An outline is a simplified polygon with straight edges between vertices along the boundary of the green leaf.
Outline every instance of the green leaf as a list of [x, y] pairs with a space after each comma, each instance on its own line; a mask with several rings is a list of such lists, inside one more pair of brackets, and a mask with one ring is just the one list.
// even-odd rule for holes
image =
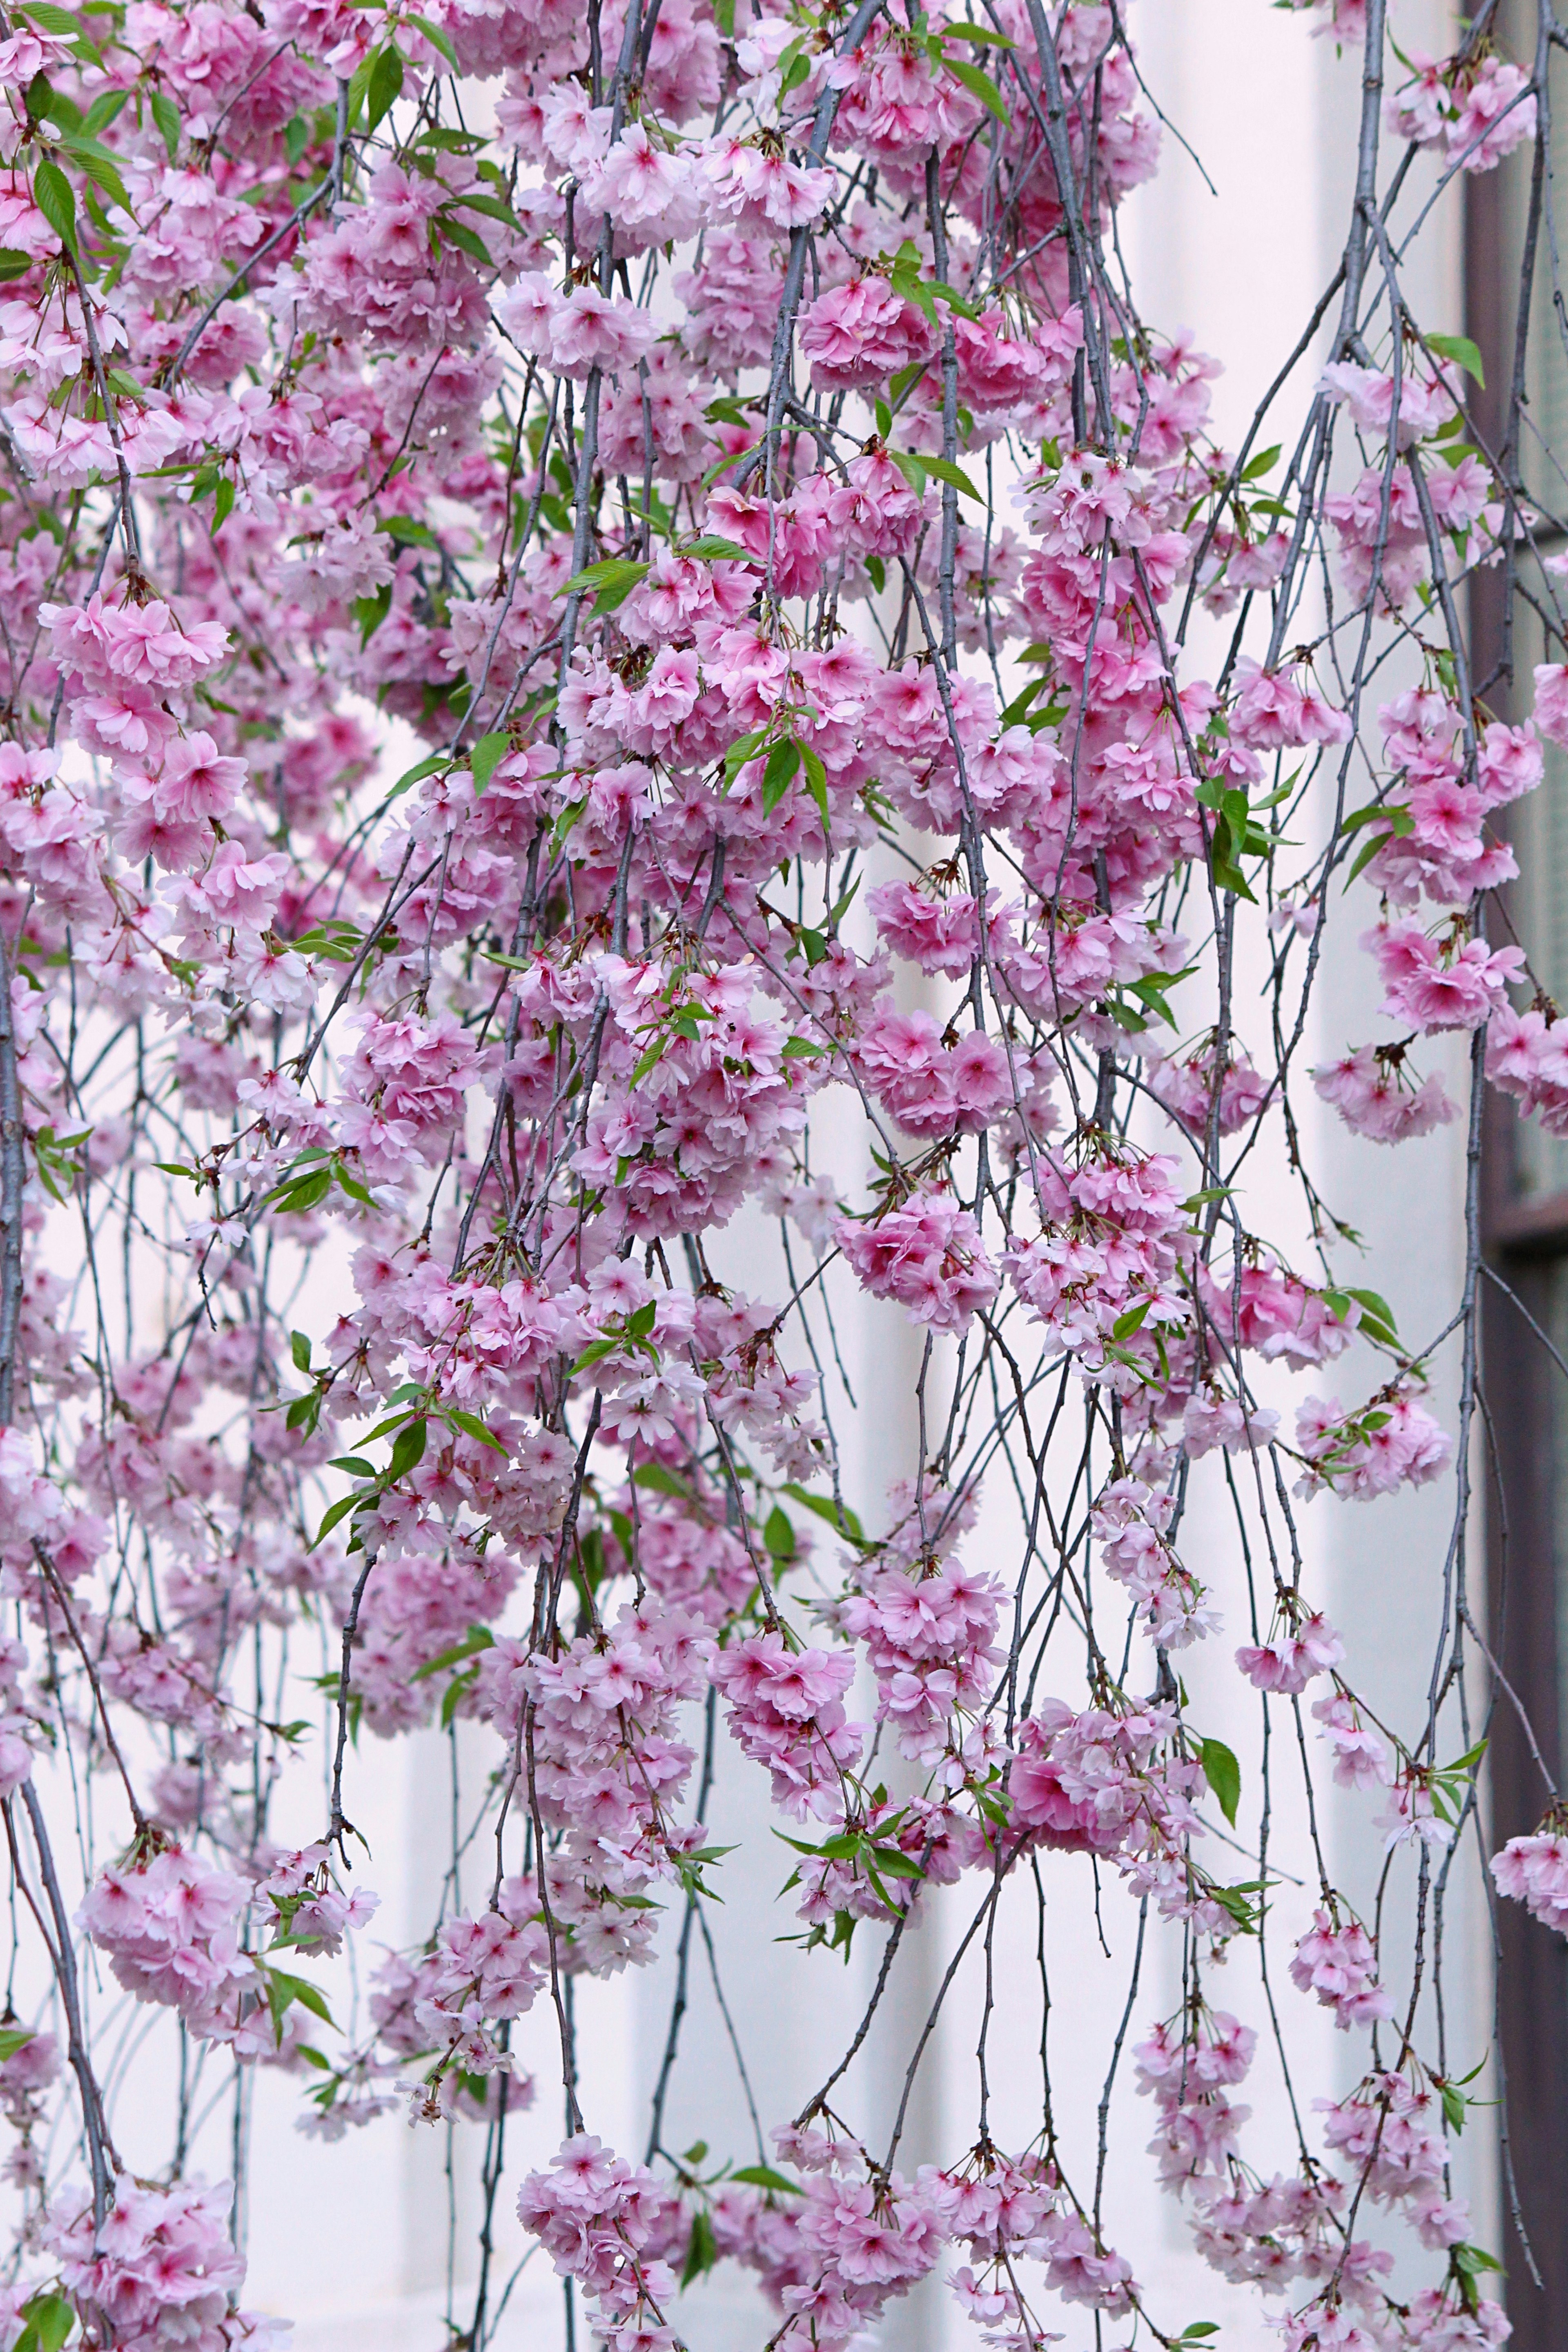
[[760, 2164], [738, 2168], [729, 2176], [731, 2180], [757, 2187], [772, 2193], [796, 2195], [803, 2193], [799, 2185], [766, 2165]]
[[830, 836], [830, 820], [827, 795], [827, 782], [826, 768], [819, 755], [809, 746], [802, 744], [800, 748], [801, 760], [806, 783], [817, 808], [826, 839]]
[[1239, 478], [1244, 482], [1249, 483], [1265, 476], [1278, 460], [1281, 453], [1281, 445], [1274, 445], [1251, 459], [1243, 470]]
[[60, 2352], [70, 2335], [76, 2320], [76, 2313], [70, 2302], [58, 2293], [46, 2293], [36, 2295], [24, 2306], [23, 2316], [26, 2324], [26, 2332], [39, 2347], [39, 2352]]
[[291, 1359], [295, 1368], [307, 1376], [310, 1375], [311, 1364], [311, 1342], [307, 1336], [298, 1331], [290, 1333], [290, 1348]]
[[762, 446], [760, 442], [746, 448], [726, 453], [702, 477], [701, 487], [706, 488], [722, 474], [754, 455]]
[[644, 1342], [652, 1331], [657, 1318], [657, 1301], [650, 1300], [626, 1319], [625, 1328], [626, 1337], [633, 1341]]
[[679, 555], [708, 561], [733, 561], [754, 564], [759, 560], [734, 541], [719, 535], [707, 534], [677, 551]]
[[1005, 126], [1010, 124], [1009, 112], [994, 80], [979, 68], [962, 59], [944, 54], [943, 62], [947, 69]]
[[781, 1059], [806, 1058], [821, 1058], [826, 1055], [829, 1049], [796, 1035], [792, 1035], [786, 1039], [781, 1054]]
[[1382, 848], [1392, 839], [1410, 835], [1414, 829], [1414, 819], [1409, 810], [1403, 807], [1385, 806], [1357, 814], [1368, 823], [1375, 816], [1387, 819], [1387, 830], [1369, 833], [1346, 877], [1344, 887], [1348, 888]]
[[889, 450], [888, 454], [902, 474], [916, 497], [923, 497], [926, 482], [926, 461], [909, 453]]
[[388, 1472], [388, 1480], [396, 1481], [418, 1465], [425, 1453], [427, 1436], [427, 1421], [422, 1416], [416, 1416], [405, 1423], [395, 1443]]
[[404, 81], [404, 61], [395, 46], [389, 44], [376, 51], [371, 59], [365, 87], [367, 130], [374, 131], [389, 110], [401, 92]]
[[461, 1642], [445, 1650], [415, 1671], [409, 1679], [415, 1681], [426, 1678], [453, 1665], [468, 1660], [486, 1648], [494, 1645], [494, 1635], [487, 1626], [474, 1625]]
[[288, 2009], [297, 2001], [331, 2027], [333, 2022], [326, 1999], [318, 1988], [308, 1980], [269, 1967], [265, 1969], [268, 2003], [280, 2042], [282, 2020]]
[[37, 2037], [31, 2029], [0, 2028], [0, 2063], [5, 2062]]
[[868, 1548], [862, 1525], [856, 1514], [847, 1507], [840, 1507], [831, 1497], [815, 1495], [796, 1482], [786, 1482], [780, 1490], [824, 1520], [836, 1530], [858, 1547]]
[[453, 200], [465, 208], [479, 212], [521, 233], [521, 226], [511, 205], [502, 197], [481, 193], [465, 192]]
[[690, 2232], [688, 2251], [680, 2279], [680, 2286], [684, 2289], [714, 2267], [719, 2258], [717, 2244], [710, 2219], [704, 2209], [699, 2207], [691, 2213]]
[[90, 137], [73, 132], [61, 137], [60, 146], [83, 166], [92, 179], [122, 208], [129, 209], [129, 196], [120, 174], [118, 159], [110, 152]]
[[74, 253], [77, 235], [74, 193], [66, 175], [50, 158], [45, 157], [39, 163], [35, 176], [33, 193], [37, 206], [63, 245]]
[[449, 37], [423, 16], [411, 14], [405, 20], [416, 26], [447, 62], [455, 73], [460, 70], [458, 56]]
[[354, 621], [361, 630], [362, 651], [390, 612], [393, 593], [393, 583], [389, 581], [374, 595], [364, 595], [352, 600], [351, 610]]
[[1480, 2247], [1460, 2242], [1449, 2248], [1450, 2258], [1456, 2268], [1472, 2276], [1483, 2272], [1501, 2272], [1504, 2266], [1498, 2259]]
[[164, 90], [154, 89], [149, 94], [149, 103], [156, 127], [164, 142], [170, 162], [174, 162], [177, 154], [181, 135], [181, 120], [178, 109]]
[[925, 1875], [918, 1859], [905, 1853], [899, 1847], [881, 1844], [870, 1844], [865, 1851], [875, 1857], [878, 1866], [889, 1874], [907, 1879], [921, 1879]]
[[1347, 1286], [1344, 1295], [1361, 1306], [1363, 1311], [1363, 1327], [1369, 1318], [1384, 1326], [1392, 1335], [1396, 1328], [1394, 1312], [1381, 1295], [1369, 1289]]
[[639, 1465], [633, 1474], [633, 1482], [640, 1486], [689, 1502], [692, 1491], [687, 1482], [657, 1462], [646, 1462]]
[[389, 800], [397, 797], [426, 778], [448, 765], [447, 754], [438, 752], [430, 755], [412, 767], [402, 775], [388, 795]]
[[762, 804], [764, 814], [771, 814], [784, 795], [794, 778], [800, 762], [800, 748], [794, 739], [785, 739], [775, 743], [770, 751], [764, 767], [762, 794]]
[[1235, 1887], [1211, 1884], [1206, 1891], [1231, 1916], [1241, 1933], [1256, 1933], [1258, 1922], [1258, 1915], [1247, 1897], [1253, 1889], [1244, 1885]]
[[739, 738], [727, 748], [723, 761], [726, 792], [732, 786], [741, 768], [749, 762], [766, 740], [767, 730], [760, 727]]
[[479, 1670], [477, 1666], [471, 1666], [462, 1673], [454, 1676], [447, 1685], [442, 1697], [439, 1717], [442, 1729], [448, 1728], [455, 1718], [458, 1706], [478, 1681]]
[[782, 1508], [775, 1505], [763, 1526], [763, 1541], [770, 1555], [777, 1562], [787, 1565], [795, 1559], [797, 1548], [795, 1534], [793, 1525]]
[[1484, 364], [1481, 352], [1475, 341], [1466, 336], [1428, 333], [1424, 339], [1430, 349], [1443, 358], [1457, 363], [1474, 378], [1479, 386], [1485, 388]]
[[311, 1548], [316, 1548], [341, 1521], [364, 1499], [364, 1490], [355, 1490], [331, 1507], [322, 1519]]
[[300, 1213], [318, 1205], [331, 1187], [331, 1172], [330, 1167], [322, 1167], [309, 1173], [296, 1182], [280, 1187], [271, 1197], [268, 1204], [279, 1213]]
[[1016, 45], [1011, 38], [995, 30], [967, 22], [943, 26], [942, 37], [945, 39], [960, 38], [979, 45], [994, 45], [1007, 49], [1015, 48]]
[[477, 231], [454, 218], [449, 209], [443, 209], [433, 225], [442, 237], [481, 267], [491, 268], [495, 265], [488, 247]]
[[1348, 835], [1374, 821], [1391, 824], [1397, 830], [1406, 834], [1413, 830], [1414, 821], [1408, 810], [1388, 803], [1372, 802], [1345, 815], [1341, 825], [1341, 833]]
[[490, 1431], [477, 1415], [458, 1408], [449, 1406], [443, 1408], [443, 1419], [467, 1434], [487, 1444], [500, 1454], [504, 1459], [509, 1458], [509, 1450], [506, 1444]]
[[499, 764], [510, 750], [510, 737], [504, 730], [486, 733], [474, 744], [470, 756], [470, 767], [476, 794], [481, 794]]
[[[1228, 891], [1255, 904], [1255, 895], [1235, 861], [1246, 832], [1233, 828], [1229, 813], [1223, 812], [1215, 816], [1211, 833], [1211, 862], [1213, 879], [1216, 889]], [[1245, 808], [1245, 795], [1226, 793], [1226, 800], [1241, 799]]]
[[0, 247], [0, 283], [9, 282], [25, 275], [35, 266], [32, 257], [12, 248]]
[[1234, 1828], [1237, 1820], [1241, 1790], [1241, 1772], [1239, 1763], [1233, 1751], [1221, 1741], [1205, 1738], [1200, 1745], [1200, 1760], [1210, 1788], [1226, 1820]]
[[734, 0], [713, 0], [713, 14], [715, 25], [722, 39], [729, 41], [733, 40], [734, 29]]
[[588, 566], [572, 578], [557, 594], [593, 593], [597, 612], [607, 613], [616, 609], [647, 573], [647, 562], [623, 558], [609, 558]]

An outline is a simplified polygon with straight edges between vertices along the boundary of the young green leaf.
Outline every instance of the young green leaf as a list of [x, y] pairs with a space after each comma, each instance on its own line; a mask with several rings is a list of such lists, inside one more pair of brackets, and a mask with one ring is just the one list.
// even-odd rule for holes
[[950, 54], [944, 54], [943, 62], [947, 69], [1006, 127], [1010, 122], [1010, 115], [994, 81], [978, 67]]
[[59, 2294], [49, 2292], [34, 2295], [24, 2307], [25, 2335], [36, 2344], [39, 2352], [61, 2352], [74, 2326], [77, 2315], [71, 2303]]
[[800, 747], [792, 738], [774, 743], [765, 764], [763, 782], [762, 804], [764, 814], [771, 814], [785, 793], [800, 764]]
[[473, 745], [470, 756], [470, 768], [476, 794], [481, 794], [501, 760], [506, 757], [510, 748], [510, 737], [504, 730], [486, 733]]
[[1425, 339], [1430, 349], [1441, 357], [1456, 363], [1472, 376], [1480, 389], [1485, 387], [1484, 363], [1479, 348], [1469, 337], [1429, 332]]
[[1234, 1827], [1237, 1820], [1241, 1790], [1241, 1772], [1239, 1763], [1232, 1749], [1217, 1739], [1204, 1739], [1200, 1745], [1200, 1760], [1210, 1788], [1226, 1820]]
[[364, 1490], [357, 1490], [342, 1497], [330, 1507], [321, 1522], [311, 1549], [318, 1547], [337, 1525], [365, 1498]]
[[647, 1462], [639, 1465], [633, 1474], [633, 1483], [645, 1488], [677, 1497], [688, 1502], [691, 1500], [691, 1490], [687, 1482], [658, 1463]]
[[481, 268], [493, 268], [492, 257], [484, 241], [474, 229], [454, 217], [451, 209], [443, 209], [432, 224], [432, 227], [445, 241], [462, 252]]
[[767, 2166], [760, 2164], [736, 2169], [729, 2178], [734, 2181], [757, 2187], [773, 2194], [802, 2194], [800, 2185]]
[[400, 52], [389, 43], [376, 51], [371, 58], [365, 87], [366, 122], [369, 130], [374, 131], [390, 110], [403, 89], [404, 64]]
[[461, 1642], [446, 1649], [415, 1671], [410, 1677], [411, 1682], [425, 1679], [455, 1664], [468, 1661], [484, 1649], [494, 1645], [494, 1635], [488, 1627], [477, 1625], [472, 1627]]
[[509, 1457], [509, 1450], [505, 1444], [489, 1430], [477, 1415], [457, 1407], [443, 1407], [443, 1417], [448, 1423], [499, 1452], [504, 1459]]
[[149, 93], [149, 103], [156, 127], [164, 142], [171, 163], [176, 159], [181, 137], [181, 121], [178, 110], [165, 90], [155, 89]]
[[417, 1465], [425, 1454], [427, 1435], [427, 1423], [423, 1416], [416, 1416], [407, 1422], [398, 1434], [395, 1443], [388, 1472], [389, 1480], [395, 1482]]
[[821, 1518], [857, 1546], [868, 1548], [862, 1525], [856, 1514], [846, 1506], [842, 1507], [830, 1497], [814, 1494], [796, 1482], [786, 1482], [780, 1490]]
[[74, 253], [77, 240], [75, 201], [71, 185], [66, 175], [49, 157], [46, 156], [39, 163], [35, 175], [33, 191], [35, 201], [63, 246]]
[[570, 579], [559, 594], [593, 593], [598, 612], [606, 614], [617, 608], [647, 573], [647, 562], [622, 558], [610, 558], [588, 566]]
[[763, 1540], [770, 1556], [781, 1565], [786, 1565], [795, 1559], [797, 1549], [795, 1534], [793, 1525], [782, 1508], [775, 1505], [763, 1526]]
[[268, 1968], [265, 1971], [268, 2003], [280, 2042], [283, 2015], [296, 2001], [331, 2027], [333, 2022], [326, 1999], [317, 1987], [308, 1980], [278, 1969]]
[[405, 21], [415, 26], [446, 60], [455, 73], [460, 71], [458, 58], [449, 36], [423, 16], [410, 14]]

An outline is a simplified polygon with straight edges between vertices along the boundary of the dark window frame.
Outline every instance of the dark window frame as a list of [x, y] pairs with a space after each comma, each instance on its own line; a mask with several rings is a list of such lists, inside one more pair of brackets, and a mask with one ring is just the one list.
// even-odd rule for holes
[[[1509, 1689], [1498, 1693], [1489, 1748], [1491, 1846], [1536, 1828], [1547, 1793], [1520, 1710], [1561, 1781], [1558, 1520], [1568, 1488], [1568, 1465], [1554, 1463], [1552, 1382], [1563, 1378], [1527, 1318], [1550, 1328], [1552, 1286], [1568, 1265], [1568, 1191], [1526, 1198], [1519, 1181], [1519, 1122], [1510, 1101], [1489, 1087], [1483, 1114], [1482, 1237], [1486, 1260], [1498, 1280], [1482, 1280], [1481, 1339], [1489, 1643]], [[1568, 2343], [1568, 1944], [1510, 1902], [1497, 1902], [1497, 2008], [1507, 2087], [1500, 2117], [1506, 2294], [1515, 2352], [1561, 2352]], [[1511, 176], [1496, 171], [1468, 180], [1463, 272], [1468, 331], [1486, 358], [1487, 389], [1476, 395], [1477, 422], [1492, 449], [1501, 448], [1511, 374], [1519, 276], [1509, 232]], [[1528, 709], [1528, 675], [1506, 676], [1518, 653], [1500, 573], [1479, 572], [1470, 583], [1469, 619], [1473, 673], [1491, 706], [1517, 719]], [[1528, 2256], [1514, 2215], [1515, 2200], [1531, 2242]]]

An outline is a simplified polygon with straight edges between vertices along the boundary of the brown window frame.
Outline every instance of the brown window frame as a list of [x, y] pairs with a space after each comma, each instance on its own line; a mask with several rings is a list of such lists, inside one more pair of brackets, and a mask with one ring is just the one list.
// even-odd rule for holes
[[[1561, 1783], [1564, 1756], [1560, 1703], [1558, 1517], [1568, 1496], [1568, 1464], [1554, 1464], [1552, 1381], [1563, 1378], [1526, 1317], [1549, 1328], [1551, 1288], [1559, 1268], [1568, 1270], [1568, 1191], [1526, 1199], [1519, 1183], [1519, 1121], [1510, 1100], [1489, 1088], [1483, 1115], [1482, 1234], [1486, 1261], [1497, 1279], [1482, 1280], [1481, 1336], [1489, 1642], [1506, 1684], [1494, 1708], [1489, 1755], [1492, 1849], [1538, 1826], [1547, 1798], [1531, 1733]], [[1506, 2295], [1516, 2352], [1562, 2352], [1568, 2344], [1568, 1943], [1510, 1902], [1496, 1902], [1497, 2011], [1506, 2081], [1500, 2113]], [[1490, 449], [1501, 448], [1512, 366], [1518, 271], [1512, 268], [1504, 173], [1474, 175], [1467, 185], [1464, 271], [1468, 329], [1485, 356], [1487, 387], [1476, 396], [1477, 421]], [[1528, 709], [1528, 680], [1502, 675], [1510, 642], [1501, 573], [1479, 572], [1470, 585], [1469, 617], [1473, 677], [1498, 679], [1486, 699], [1516, 719]], [[1515, 2200], [1530, 2239], [1528, 2254], [1515, 2216]]]

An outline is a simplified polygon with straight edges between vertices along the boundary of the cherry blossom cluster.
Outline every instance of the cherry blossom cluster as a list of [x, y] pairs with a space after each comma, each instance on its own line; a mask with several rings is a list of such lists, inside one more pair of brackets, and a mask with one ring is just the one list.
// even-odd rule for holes
[[[1461, 1516], [1478, 1402], [1472, 1349], [1439, 1408], [1460, 1317], [1406, 1338], [1310, 1169], [1326, 1105], [1356, 1139], [1393, 1146], [1467, 1119], [1452, 1050], [1552, 1134], [1568, 1132], [1561, 1013], [1495, 915], [1518, 865], [1507, 818], [1568, 742], [1568, 661], [1536, 667], [1531, 696], [1471, 677], [1456, 605], [1481, 568], [1509, 577], [1538, 520], [1470, 411], [1481, 354], [1412, 319], [1373, 194], [1360, 193], [1331, 351], [1312, 359], [1300, 448], [1226, 446], [1192, 335], [1138, 311], [1116, 256], [1120, 207], [1157, 172], [1163, 136], [1121, 13], [1091, 0], [800, 6], [783, 0], [22, 0], [0, 31], [0, 1797], [19, 1921], [0, 2068], [18, 2215], [7, 2341], [214, 2351], [257, 2340], [201, 2071], [233, 2067], [222, 2157], [245, 2147], [248, 2069], [276, 2069], [342, 2163], [393, 2109], [447, 2130], [484, 2191], [472, 2352], [501, 2326], [498, 2214], [547, 2256], [606, 2352], [678, 2352], [682, 2294], [720, 2261], [752, 2273], [772, 2345], [848, 2347], [939, 2269], [984, 2343], [1038, 2352], [1063, 2305], [1182, 2341], [1103, 2224], [1094, 2151], [1043, 2133], [898, 2167], [859, 2137], [853, 2058], [772, 2137], [781, 2170], [661, 2138], [698, 1924], [723, 2006], [714, 1898], [778, 1856], [713, 1841], [754, 1796], [789, 1852], [803, 2002], [856, 1937], [879, 1943], [873, 2012], [905, 1943], [964, 1910], [988, 1959], [998, 1906], [1089, 1889], [1181, 1953], [1183, 2006], [1137, 2047], [1155, 2171], [1218, 2274], [1262, 2292], [1289, 2347], [1491, 2344], [1507, 2331], [1450, 2179], [1456, 2092], [1436, 2071], [1433, 1994], [1395, 2027], [1391, 1944], [1431, 1930], [1430, 1861], [1478, 1819], [1473, 1625], [1436, 1567], [1422, 1592], [1447, 1661], [1429, 1723], [1396, 1726], [1328, 1609], [1298, 1515], [1458, 1476]], [[1475, 175], [1542, 134], [1534, 79], [1478, 24], [1449, 59], [1401, 55], [1375, 0], [1312, 0], [1340, 45], [1364, 44], [1364, 168]], [[675, 1954], [679, 1984], [644, 2161], [607, 2149], [583, 2105], [578, 1991]], [[388, 1741], [446, 1737], [456, 1826], [400, 1945], [352, 1862]], [[1295, 2173], [1251, 2169], [1230, 2090], [1326, 2010], [1369, 2042], [1356, 2095], [1311, 2105]], [[1269, 1858], [1277, 1748], [1301, 1748], [1386, 1839], [1388, 1913]], [[141, 2034], [177, 2074], [175, 2153], [153, 2181], [121, 2121]], [[1493, 1860], [1499, 1891], [1568, 1926], [1557, 1811]], [[1206, 2003], [1205, 1970], [1287, 1931], [1291, 1957], [1252, 2022]], [[1402, 2303], [1353, 2220], [1365, 2196], [1403, 2217], [1428, 2284]], [[1363, 949], [1356, 1040], [1324, 1031], [1314, 985], [1342, 929]], [[1266, 1759], [1240, 1761], [1183, 1686], [1204, 1643]], [[567, 2137], [546, 2168], [524, 2169], [507, 2126], [559, 2069]], [[1187, 1511], [1199, 1490], [1238, 1498], [1236, 1559], [1200, 1552]], [[899, 1437], [887, 1496], [859, 1489], [851, 1413]], [[1300, 1188], [1297, 1234], [1257, 1229], [1266, 1161]], [[1272, 1739], [1310, 1686], [1313, 1743]]]

